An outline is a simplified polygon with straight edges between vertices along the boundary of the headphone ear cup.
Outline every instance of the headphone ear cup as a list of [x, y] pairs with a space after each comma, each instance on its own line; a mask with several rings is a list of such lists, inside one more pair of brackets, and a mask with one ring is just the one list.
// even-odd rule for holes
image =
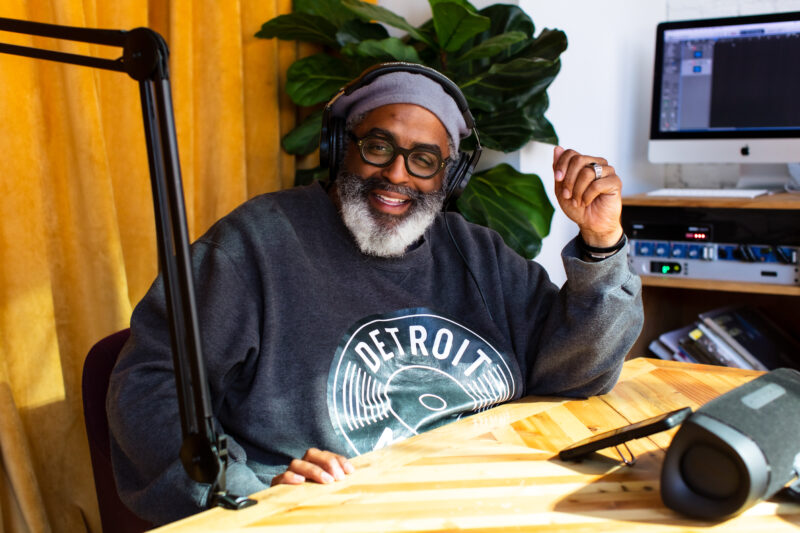
[[472, 169], [470, 164], [471, 158], [469, 154], [460, 151], [459, 158], [454, 167], [448, 180], [445, 199], [445, 205], [457, 200], [467, 183], [471, 174]]
[[328, 155], [329, 165], [329, 179], [331, 183], [336, 179], [341, 165], [341, 160], [344, 155], [346, 137], [345, 128], [345, 121], [340, 118], [331, 120], [330, 144], [329, 148], [330, 152]]
[[330, 118], [326, 113], [323, 117], [319, 147], [319, 154], [320, 166], [329, 169], [329, 178], [332, 182], [338, 173], [338, 168], [340, 164], [340, 159], [344, 145], [344, 122], [342, 119]]
[[321, 123], [320, 137], [319, 142], [319, 156], [320, 166], [324, 168], [330, 168], [331, 139], [330, 106], [326, 106], [323, 112]]

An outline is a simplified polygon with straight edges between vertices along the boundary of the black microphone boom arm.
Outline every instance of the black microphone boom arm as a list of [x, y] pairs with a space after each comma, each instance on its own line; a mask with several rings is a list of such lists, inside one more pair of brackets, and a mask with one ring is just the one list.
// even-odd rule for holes
[[128, 31], [70, 27], [4, 18], [0, 18], [0, 30], [124, 48], [122, 58], [113, 60], [0, 43], [0, 53], [4, 53], [127, 73], [139, 83], [154, 206], [159, 264], [163, 277], [183, 440], [179, 457], [190, 479], [213, 485], [209, 505], [238, 509], [255, 504], [255, 500], [230, 494], [226, 491], [227, 437], [214, 429], [208, 383], [202, 354], [193, 278], [189, 250], [189, 241], [168, 70], [168, 48], [163, 38], [156, 32], [147, 28], [138, 28]]

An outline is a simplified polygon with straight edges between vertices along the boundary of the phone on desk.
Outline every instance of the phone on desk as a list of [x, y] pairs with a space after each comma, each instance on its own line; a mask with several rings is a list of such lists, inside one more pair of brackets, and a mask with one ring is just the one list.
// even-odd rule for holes
[[679, 409], [595, 435], [564, 448], [559, 453], [559, 459], [564, 460], [573, 460], [581, 458], [597, 450], [621, 444], [630, 440], [641, 438], [675, 427], [684, 421], [693, 412], [689, 406]]

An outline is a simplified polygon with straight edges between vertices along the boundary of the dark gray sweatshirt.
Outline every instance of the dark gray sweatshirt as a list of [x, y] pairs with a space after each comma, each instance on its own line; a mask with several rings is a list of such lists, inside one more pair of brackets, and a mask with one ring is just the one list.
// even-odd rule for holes
[[[537, 263], [525, 260], [507, 247], [496, 233], [452, 213], [439, 215], [418, 246], [398, 259], [375, 258], [361, 254], [324, 189], [318, 184], [253, 198], [222, 219], [192, 246], [198, 310], [215, 422], [229, 437], [228, 490], [243, 496], [262, 489], [295, 458], [313, 446], [353, 457], [497, 404], [531, 394], [584, 397], [609, 391], [617, 380], [625, 356], [639, 334], [643, 319], [639, 278], [628, 270], [624, 251], [597, 264], [582, 261], [573, 241], [562, 252], [568, 280], [560, 291]], [[112, 374], [107, 404], [111, 433], [112, 458], [121, 497], [134, 512], [155, 523], [165, 523], [204, 509], [210, 486], [191, 482], [178, 460], [181, 432], [161, 276], [131, 315], [131, 336]]]

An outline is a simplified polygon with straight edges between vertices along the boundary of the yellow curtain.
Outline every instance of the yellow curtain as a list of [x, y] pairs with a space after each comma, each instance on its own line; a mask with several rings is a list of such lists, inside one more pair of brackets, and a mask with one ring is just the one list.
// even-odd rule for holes
[[[101, 531], [82, 412], [81, 375], [85, 354], [98, 339], [127, 326], [131, 311], [157, 272], [152, 202], [137, 83], [124, 74], [0, 54], [0, 312], [0, 531]], [[73, 26], [127, 29], [148, 25], [164, 36], [171, 50], [170, 65], [178, 138], [191, 239], [248, 197], [292, 185], [295, 160], [280, 151], [279, 137], [294, 125], [294, 109], [282, 91], [283, 74], [297, 55], [296, 45], [252, 37], [264, 21], [291, 10], [291, 0], [113, 0], [2, 0], [0, 16]], [[1, 41], [116, 59], [117, 49], [0, 32]]]

